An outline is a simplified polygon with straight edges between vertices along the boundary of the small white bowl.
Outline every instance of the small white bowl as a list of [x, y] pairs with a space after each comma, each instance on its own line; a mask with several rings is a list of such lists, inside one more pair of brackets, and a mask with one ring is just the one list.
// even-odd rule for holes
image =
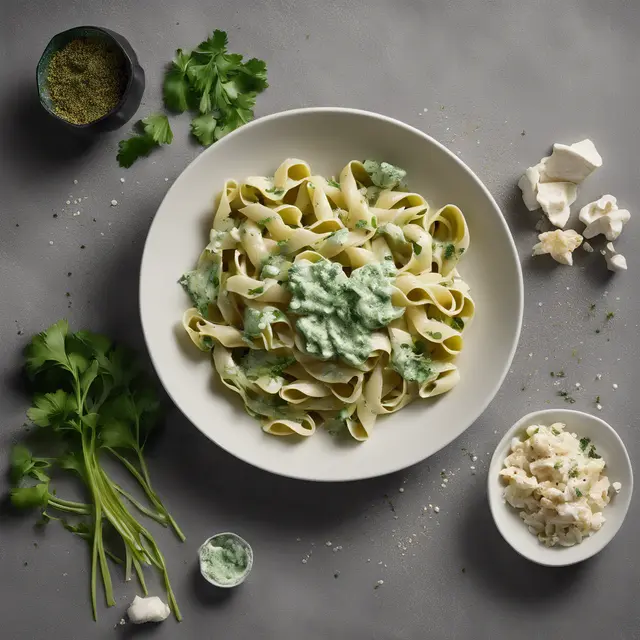
[[[252, 569], [253, 565], [253, 551], [251, 545], [244, 539], [240, 536], [232, 532], [221, 532], [210, 537], [198, 548], [198, 559], [201, 575], [211, 584], [219, 588], [232, 588], [240, 585], [245, 581]], [[217, 581], [207, 573], [203, 566], [202, 555], [203, 550], [209, 543], [217, 538], [224, 538], [222, 537], [230, 538], [244, 548], [247, 554], [247, 566], [243, 574], [234, 582], [230, 582], [226, 583]]]
[[[536, 563], [548, 566], [566, 566], [586, 560], [601, 551], [613, 538], [621, 527], [629, 507], [633, 489], [633, 473], [628, 453], [621, 439], [611, 426], [597, 417], [578, 411], [563, 409], [551, 409], [531, 413], [523, 417], [508, 430], [496, 448], [489, 467], [488, 484], [488, 498], [492, 516], [501, 535], [519, 554]], [[584, 539], [582, 543], [569, 547], [556, 546], [548, 548], [533, 535], [524, 524], [517, 510], [506, 503], [503, 497], [505, 486], [499, 475], [509, 451], [512, 438], [523, 434], [526, 427], [535, 424], [551, 425], [556, 422], [566, 423], [566, 430], [582, 437], [588, 437], [596, 446], [598, 452], [606, 462], [605, 472], [611, 483], [620, 481], [622, 488], [618, 494], [613, 493], [610, 503], [603, 511], [606, 521], [600, 531]]]

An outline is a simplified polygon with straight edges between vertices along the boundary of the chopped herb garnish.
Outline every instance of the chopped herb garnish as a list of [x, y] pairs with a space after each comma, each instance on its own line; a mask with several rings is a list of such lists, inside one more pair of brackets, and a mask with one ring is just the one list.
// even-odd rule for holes
[[393, 261], [394, 259], [392, 255], [386, 255], [385, 254], [384, 259], [388, 261]]
[[596, 396], [595, 403], [598, 403], [599, 404], [601, 400], [600, 401], [600, 396], [598, 396], [600, 395]]
[[326, 181], [328, 185], [335, 188], [340, 189], [340, 184], [336, 181], [334, 179], [330, 179]]
[[367, 222], [364, 220], [360, 220], [356, 222], [355, 227], [361, 229], [366, 228], [367, 226]]
[[463, 247], [462, 247], [458, 250], [461, 256], [465, 251], [465, 248]]
[[575, 492], [576, 496], [580, 498], [581, 497], [583, 496], [582, 492], [577, 488], [576, 487]]
[[372, 228], [377, 229], [378, 225], [377, 222], [377, 218], [376, 216], [372, 216], [371, 220], [371, 224]]
[[444, 253], [444, 258], [447, 259], [451, 259], [455, 254], [455, 245], [450, 243], [451, 244], [447, 244]]
[[452, 317], [451, 320], [451, 326], [455, 329], [461, 332], [464, 328], [464, 322], [461, 318], [457, 317]]
[[591, 442], [590, 438], [586, 437], [584, 437], [580, 439], [579, 443], [581, 451], [585, 451], [590, 443]]
[[579, 473], [577, 466], [573, 466], [568, 473], [568, 477], [570, 478], [574, 478], [578, 477]]
[[264, 292], [264, 288], [263, 286], [248, 290], [248, 295], [259, 295], [263, 293]]
[[591, 458], [596, 459], [600, 459], [601, 457], [602, 456], [598, 455], [596, 450], [595, 445], [591, 445], [591, 447], [588, 453], [588, 457]]
[[275, 186], [269, 189], [265, 189], [265, 192], [268, 193], [272, 194], [277, 197], [284, 195], [285, 191], [283, 188], [275, 187]]
[[440, 332], [430, 332], [430, 331], [426, 333], [428, 335], [433, 338], [433, 339], [438, 340], [442, 339], [442, 333]]
[[553, 435], [557, 436], [560, 435], [560, 431], [554, 427], [552, 427], [551, 430]]
[[308, 184], [309, 188], [314, 189], [315, 189], [315, 187], [314, 183], [310, 182], [308, 182]]
[[415, 242], [412, 242], [414, 252], [416, 256], [420, 255], [422, 251], [422, 246], [419, 244]]
[[272, 217], [267, 217], [258, 221], [258, 226], [263, 227], [265, 226], [275, 218]]
[[615, 313], [616, 312], [610, 311], [606, 313], [606, 321], [608, 321], [615, 317]]
[[564, 401], [568, 403], [574, 403], [576, 402], [574, 398], [570, 396], [568, 392], [566, 391], [558, 391], [558, 395], [562, 397], [563, 397]]
[[554, 469], [558, 470], [559, 469], [561, 468], [563, 463], [561, 462], [563, 461], [559, 460], [554, 464]]

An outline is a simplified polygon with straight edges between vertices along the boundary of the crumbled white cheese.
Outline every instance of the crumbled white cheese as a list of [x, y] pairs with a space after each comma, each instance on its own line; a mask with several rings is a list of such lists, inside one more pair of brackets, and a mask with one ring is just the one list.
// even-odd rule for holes
[[532, 534], [547, 546], [573, 546], [600, 529], [605, 521], [602, 511], [609, 502], [609, 480], [604, 474], [605, 462], [597, 453], [593, 443], [587, 438], [578, 439], [577, 435], [565, 431], [565, 424], [556, 423], [549, 426], [533, 425], [526, 428], [526, 439], [513, 438], [509, 452], [500, 475], [506, 485], [503, 498], [512, 506], [520, 511], [520, 516]]
[[611, 271], [617, 272], [615, 271], [627, 270], [627, 265], [626, 258], [621, 254], [617, 253], [612, 243], [610, 242], [605, 245], [605, 249], [601, 250], [602, 255], [604, 255], [607, 264], [607, 268]]
[[551, 223], [556, 227], [563, 228], [566, 224], [570, 216], [570, 205], [577, 199], [577, 188], [575, 184], [570, 182], [556, 182], [542, 183], [538, 184], [537, 200]]
[[580, 184], [596, 169], [602, 166], [602, 159], [591, 140], [586, 139], [571, 145], [566, 145], [558, 143], [554, 144], [552, 153], [546, 162], [544, 170], [546, 180], [555, 181], [567, 181], [576, 184]]
[[580, 211], [579, 218], [586, 226], [583, 232], [584, 237], [591, 238], [603, 233], [610, 242], [617, 239], [622, 231], [623, 226], [630, 220], [630, 212], [625, 209], [619, 209], [617, 205], [617, 199], [613, 196], [608, 194], [603, 196], [598, 200], [585, 205]]
[[540, 173], [543, 168], [544, 159], [538, 165], [527, 168], [525, 172], [518, 182], [518, 185], [522, 192], [522, 195], [525, 206], [531, 211], [540, 208], [540, 204], [537, 199], [538, 190], [538, 186], [541, 177]]
[[582, 248], [587, 252], [592, 253], [594, 250], [591, 244], [586, 241], [585, 240], [582, 244]]
[[136, 595], [127, 612], [130, 621], [136, 624], [140, 624], [150, 622], [160, 622], [165, 620], [170, 614], [170, 608], [157, 596], [142, 598]]
[[557, 229], [557, 230], [540, 234], [537, 238], [541, 241], [533, 247], [533, 255], [550, 254], [553, 259], [562, 264], [569, 265], [573, 265], [573, 259], [572, 252], [579, 247], [582, 241], [582, 236], [573, 230], [563, 230]]
[[621, 490], [622, 486], [620, 482], [613, 482], [611, 486], [616, 493], [619, 493]]

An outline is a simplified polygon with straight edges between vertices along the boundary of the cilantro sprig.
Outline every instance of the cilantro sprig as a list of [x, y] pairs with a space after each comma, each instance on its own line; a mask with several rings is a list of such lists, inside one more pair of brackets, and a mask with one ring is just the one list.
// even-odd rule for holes
[[173, 139], [173, 134], [166, 115], [158, 114], [153, 114], [137, 122], [134, 128], [138, 131], [138, 134], [119, 142], [119, 147], [117, 158], [120, 166], [124, 168], [128, 168], [140, 157], [148, 156], [153, 149], [163, 144], [170, 144]]
[[[125, 580], [130, 580], [134, 569], [143, 591], [147, 593], [142, 567], [151, 564], [161, 573], [171, 607], [177, 619], [182, 618], [169, 581], [165, 560], [152, 535], [132, 514], [128, 505], [165, 526], [171, 526], [180, 539], [184, 540], [183, 534], [153, 489], [144, 456], [146, 442], [157, 421], [159, 405], [154, 388], [131, 352], [122, 347], [114, 346], [107, 337], [83, 331], [70, 334], [67, 322], [62, 320], [34, 337], [26, 350], [26, 370], [34, 389], [33, 405], [26, 414], [35, 425], [49, 434], [50, 457], [37, 457], [23, 444], [16, 445], [11, 452], [10, 464], [13, 487], [9, 496], [15, 508], [35, 508], [41, 511], [41, 524], [56, 519], [67, 529], [87, 541], [91, 547], [90, 594], [94, 620], [97, 616], [97, 579], [101, 574], [107, 606], [115, 605], [108, 559], [123, 565]], [[62, 499], [55, 489], [52, 471], [57, 468], [71, 472], [85, 484], [88, 496], [87, 503]], [[146, 506], [113, 480], [101, 463], [106, 456], [121, 462], [138, 483], [146, 495]], [[113, 534], [121, 539], [124, 559], [119, 558], [111, 547]]]
[[208, 146], [242, 125], [253, 119], [256, 96], [268, 87], [266, 62], [255, 58], [243, 62], [243, 55], [227, 52], [228, 40], [226, 32], [216, 29], [209, 38], [201, 43], [191, 52], [176, 50], [176, 56], [165, 74], [163, 93], [165, 107], [171, 111], [181, 113], [188, 110], [197, 111], [200, 115], [194, 118], [191, 125], [191, 131], [201, 144]]
[[[177, 50], [174, 58], [166, 70], [163, 85], [163, 99], [165, 108], [172, 113], [194, 112], [191, 124], [191, 134], [204, 146], [209, 146], [234, 130], [253, 119], [257, 95], [268, 87], [266, 62], [255, 58], [244, 61], [243, 55], [227, 52], [228, 40], [226, 32], [216, 29], [209, 38], [201, 43], [192, 51]], [[166, 115], [152, 115], [137, 123], [138, 134], [120, 142], [117, 158], [120, 166], [128, 168], [140, 157], [148, 156], [157, 145], [170, 143], [173, 137]]]

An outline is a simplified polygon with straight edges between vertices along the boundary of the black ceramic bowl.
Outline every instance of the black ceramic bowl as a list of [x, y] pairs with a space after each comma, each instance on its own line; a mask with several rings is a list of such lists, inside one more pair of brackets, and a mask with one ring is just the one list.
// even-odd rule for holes
[[[87, 26], [79, 26], [55, 35], [50, 41], [44, 51], [38, 63], [37, 70], [37, 85], [40, 102], [48, 113], [71, 129], [93, 133], [117, 129], [130, 120], [139, 107], [145, 87], [145, 74], [131, 45], [123, 36], [106, 28]], [[123, 56], [126, 76], [126, 85], [120, 101], [112, 110], [97, 120], [84, 124], [75, 124], [68, 121], [55, 112], [49, 93], [47, 80], [49, 63], [53, 55], [71, 41], [83, 37], [100, 38], [117, 48]]]

